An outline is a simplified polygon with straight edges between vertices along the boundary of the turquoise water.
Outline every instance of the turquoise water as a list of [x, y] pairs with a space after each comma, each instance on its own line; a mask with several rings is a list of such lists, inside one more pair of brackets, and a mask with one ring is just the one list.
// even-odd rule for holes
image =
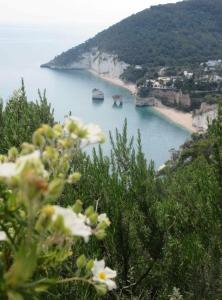
[[[130, 136], [136, 135], [138, 128], [141, 132], [142, 138], [143, 149], [148, 159], [153, 159], [157, 166], [163, 164], [170, 156], [169, 150], [172, 148], [177, 148], [190, 136], [189, 132], [169, 121], [151, 108], [136, 108], [133, 101], [133, 98], [128, 91], [119, 87], [115, 86], [92, 75], [86, 71], [60, 71], [45, 69], [41, 69], [39, 65], [49, 60], [57, 54], [79, 42], [74, 32], [70, 33], [51, 29], [50, 30], [22, 27], [18, 28], [14, 27], [0, 27], [0, 96], [6, 101], [15, 88], [19, 87], [22, 76], [25, 81], [28, 97], [33, 100], [36, 98], [38, 87], [42, 90], [46, 87], [48, 100], [51, 102], [54, 109], [56, 119], [62, 121], [65, 115], [71, 111], [73, 115], [77, 116], [87, 122], [93, 122], [99, 124], [108, 136], [109, 129], [113, 132], [116, 128], [122, 129], [125, 117], [128, 122], [128, 131]], [[91, 101], [91, 90], [96, 87], [103, 91], [105, 95], [104, 103]], [[113, 107], [112, 95], [121, 93], [124, 102], [122, 108]], [[109, 142], [104, 147], [104, 151], [109, 151]]]

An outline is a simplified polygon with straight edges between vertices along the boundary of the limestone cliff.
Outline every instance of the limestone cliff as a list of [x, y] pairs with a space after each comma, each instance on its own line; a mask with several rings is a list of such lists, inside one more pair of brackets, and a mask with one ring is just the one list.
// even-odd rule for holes
[[206, 103], [202, 103], [200, 109], [196, 110], [193, 115], [193, 126], [197, 128], [200, 131], [206, 131], [208, 127], [208, 124], [213, 122], [212, 121], [217, 117], [217, 105], [209, 105]]
[[137, 97], [136, 101], [136, 105], [139, 106], [160, 106], [161, 103], [168, 106], [177, 107], [181, 107], [185, 109], [189, 109], [191, 105], [191, 99], [189, 95], [190, 94], [183, 94], [180, 90], [180, 92], [175, 91], [166, 89], [153, 89], [150, 93], [150, 97], [144, 98]]
[[179, 92], [171, 90], [165, 89], [153, 89], [152, 94], [152, 95], [160, 100], [163, 104], [171, 106], [178, 106], [186, 109], [191, 107], [191, 99], [189, 95], [190, 94], [183, 94], [180, 90]]
[[136, 99], [135, 104], [137, 104], [135, 105], [139, 107], [148, 106], [153, 106], [158, 107], [156, 106], [161, 106], [161, 102], [157, 99], [155, 97], [151, 97], [143, 98], [137, 96]]
[[111, 54], [104, 52], [98, 51], [97, 49], [93, 49], [89, 52], [82, 53], [80, 57], [79, 57], [68, 64], [63, 65], [59, 64], [59, 66], [56, 62], [56, 60], [52, 60], [52, 61], [44, 65], [42, 65], [42, 67], [46, 67], [54, 69], [85, 69], [92, 70], [98, 74], [99, 75], [104, 75], [109, 78], [118, 78], [118, 80], [120, 76], [129, 65], [124, 62], [119, 60], [117, 55]]

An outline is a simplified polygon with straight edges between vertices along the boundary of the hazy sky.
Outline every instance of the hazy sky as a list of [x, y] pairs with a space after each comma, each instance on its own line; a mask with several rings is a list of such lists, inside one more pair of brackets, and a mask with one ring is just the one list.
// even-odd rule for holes
[[50, 24], [77, 25], [89, 26], [96, 30], [104, 28], [128, 16], [151, 6], [152, 5], [177, 2], [179, 0], [0, 0], [0, 23], [21, 24]]

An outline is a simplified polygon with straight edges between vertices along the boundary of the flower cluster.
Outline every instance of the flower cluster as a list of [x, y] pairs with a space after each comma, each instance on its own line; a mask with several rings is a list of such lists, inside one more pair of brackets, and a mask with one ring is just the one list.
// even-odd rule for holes
[[[81, 179], [81, 174], [73, 168], [71, 163], [83, 147], [92, 144], [104, 142], [104, 136], [100, 128], [93, 124], [85, 125], [78, 119], [70, 117], [65, 120], [64, 125], [56, 124], [52, 127], [44, 125], [33, 134], [32, 144], [28, 143], [22, 143], [20, 151], [14, 147], [8, 151], [8, 155], [0, 157], [0, 182], [5, 188], [4, 199], [0, 199], [0, 242], [7, 245], [5, 250], [10, 258], [5, 263], [11, 262], [11, 266], [7, 266], [0, 289], [0, 293], [11, 299], [13, 294], [20, 295], [22, 300], [23, 292], [32, 294], [38, 290], [38, 281], [32, 281], [38, 270], [38, 260], [47, 269], [60, 263], [72, 254], [73, 246], [82, 238], [86, 243], [93, 234], [98, 239], [103, 239], [110, 224], [110, 220], [105, 213], [100, 214], [94, 210], [93, 205], [83, 210], [83, 203], [78, 199], [72, 206], [65, 208], [56, 204], [57, 200], [61, 195], [66, 184], [75, 184]], [[116, 276], [116, 272], [105, 266], [104, 260], [99, 261], [87, 260], [83, 254], [76, 261], [77, 269], [84, 269], [83, 280], [94, 286], [101, 295], [117, 287], [113, 280]], [[67, 278], [53, 278], [50, 284], [55, 283], [66, 282]], [[82, 280], [79, 276], [67, 279], [69, 281]], [[47, 276], [39, 281], [48, 280]]]

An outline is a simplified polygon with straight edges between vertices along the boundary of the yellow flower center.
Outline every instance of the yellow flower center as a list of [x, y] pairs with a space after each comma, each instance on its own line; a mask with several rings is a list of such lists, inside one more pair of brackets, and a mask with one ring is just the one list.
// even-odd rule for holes
[[106, 274], [104, 272], [100, 272], [98, 277], [100, 278], [98, 279], [105, 280], [106, 278]]
[[55, 210], [53, 207], [54, 206], [48, 205], [44, 207], [43, 208], [43, 213], [48, 217], [50, 217], [54, 214]]

